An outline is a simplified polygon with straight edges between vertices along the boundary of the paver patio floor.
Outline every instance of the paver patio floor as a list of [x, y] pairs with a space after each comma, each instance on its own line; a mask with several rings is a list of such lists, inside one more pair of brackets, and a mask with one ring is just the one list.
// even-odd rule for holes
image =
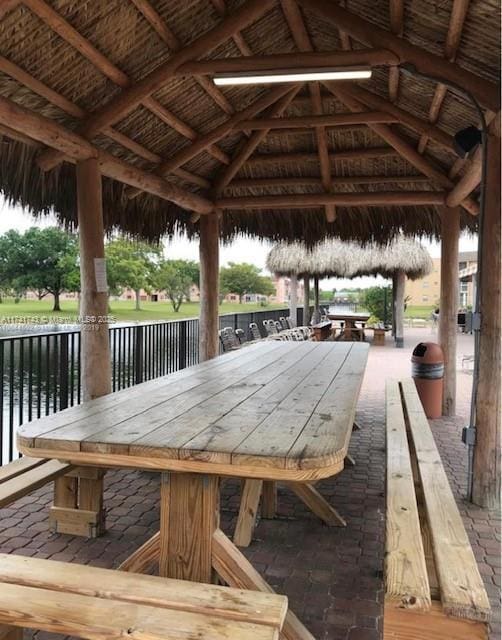
[[[291, 607], [318, 640], [378, 640], [382, 633], [384, 527], [385, 425], [384, 389], [385, 378], [409, 375], [411, 350], [420, 340], [436, 340], [430, 329], [406, 329], [405, 348], [397, 351], [388, 337], [386, 347], [372, 347], [358, 407], [358, 419], [362, 429], [353, 433], [350, 450], [356, 461], [356, 466], [347, 468], [339, 475], [317, 486], [347, 520], [347, 528], [327, 528], [291, 494], [279, 489], [279, 519], [259, 521], [252, 544], [245, 553], [273, 587], [288, 596]], [[105, 497], [108, 531], [102, 538], [91, 540], [49, 533], [47, 523], [47, 507], [51, 499], [51, 488], [47, 487], [0, 511], [0, 551], [114, 568], [158, 529], [158, 473], [114, 471], [107, 474]], [[472, 336], [459, 335], [458, 358], [458, 414], [456, 418], [433, 420], [432, 427], [494, 609], [491, 640], [500, 639], [500, 514], [480, 509], [465, 502], [467, 452], [460, 439], [461, 427], [467, 424], [472, 375], [462, 369], [461, 357], [474, 353]], [[222, 492], [222, 528], [229, 534], [233, 532], [239, 503], [239, 481], [227, 481]], [[53, 638], [52, 634], [38, 633], [39, 638]]]

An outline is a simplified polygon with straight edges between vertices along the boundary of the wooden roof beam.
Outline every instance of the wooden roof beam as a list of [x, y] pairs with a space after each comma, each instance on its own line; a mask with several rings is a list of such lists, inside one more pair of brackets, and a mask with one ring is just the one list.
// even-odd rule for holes
[[317, 52], [312, 50], [296, 52], [247, 57], [229, 58], [190, 61], [180, 66], [174, 75], [211, 75], [229, 73], [250, 73], [271, 71], [286, 72], [309, 70], [313, 68], [330, 69], [334, 67], [371, 66], [396, 66], [400, 60], [390, 51], [383, 49], [361, 49], [363, 50], [349, 51]]
[[[237, 112], [226, 121], [214, 129], [201, 136], [190, 145], [176, 153], [170, 160], [166, 161], [157, 167], [156, 172], [159, 175], [166, 175], [170, 173], [207, 149], [207, 147], [226, 136], [240, 120], [251, 118], [278, 100], [292, 89], [291, 85], [279, 85], [260, 97], [253, 103], [241, 111]], [[128, 197], [134, 197], [139, 193], [134, 189], [128, 191]]]
[[[289, 27], [292, 36], [298, 49], [303, 52], [314, 52], [314, 47], [306, 27], [302, 14], [295, 0], [280, 0], [281, 7]], [[330, 166], [328, 142], [326, 131], [323, 126], [318, 125], [315, 128], [317, 147], [322, 185], [326, 193], [330, 193], [331, 189], [331, 170]], [[322, 115], [323, 110], [320, 87], [319, 83], [310, 83], [309, 87], [312, 109], [312, 113], [316, 116]], [[335, 221], [336, 217], [336, 211], [333, 203], [325, 204], [325, 212], [327, 221], [331, 223]]]
[[350, 12], [334, 3], [323, 0], [299, 0], [301, 5], [329, 21], [363, 44], [374, 47], [389, 49], [399, 57], [400, 61], [414, 64], [418, 70], [424, 73], [434, 75], [438, 74], [446, 79], [459, 84], [469, 90], [484, 107], [497, 112], [500, 108], [500, 87], [453, 63], [405, 40]]
[[[235, 179], [227, 185], [226, 189], [230, 190], [244, 188], [262, 188], [310, 186], [321, 186], [321, 177], [295, 177], [293, 178], [249, 178]], [[397, 184], [414, 182], [429, 182], [429, 178], [423, 175], [407, 176], [382, 176], [365, 175], [361, 176], [331, 176], [332, 185], [380, 184], [394, 183]]]
[[375, 112], [368, 111], [360, 113], [342, 113], [310, 116], [265, 118], [245, 120], [238, 123], [235, 129], [268, 130], [272, 129], [283, 130], [281, 129], [313, 128], [321, 126], [325, 127], [329, 126], [333, 128], [341, 126], [355, 125], [371, 123], [394, 123], [398, 121], [395, 117], [384, 112], [374, 111]]
[[215, 201], [215, 205], [218, 209], [227, 210], [281, 208], [299, 208], [325, 206], [329, 204], [348, 207], [359, 206], [408, 206], [431, 205], [443, 205], [445, 200], [445, 192], [417, 191], [399, 191], [395, 192], [348, 193], [326, 194], [296, 194], [264, 196], [247, 196], [228, 198], [220, 198]]
[[[370, 124], [369, 127], [391, 146], [407, 161], [424, 174], [443, 188], [448, 190], [452, 188], [453, 184], [451, 180], [441, 171], [435, 167], [421, 155], [405, 140], [389, 126], [384, 124]], [[343, 101], [348, 108], [356, 112], [364, 109], [364, 106], [358, 101], [344, 95]], [[476, 202], [469, 199], [464, 199], [461, 204], [471, 215], [477, 215], [479, 212], [479, 207]], [[336, 95], [338, 95], [336, 87], [331, 83], [327, 84], [328, 88]]]
[[[244, 56], [252, 56], [252, 51], [243, 36], [239, 31], [232, 35], [232, 39], [240, 52]], [[220, 17], [226, 17], [227, 11], [224, 0], [210, 0], [218, 13]]]
[[461, 204], [464, 199], [470, 196], [470, 194], [480, 185], [482, 170], [482, 151], [481, 146], [477, 148], [473, 156], [469, 168], [448, 194], [446, 200], [446, 205], [449, 207], [455, 207]]
[[[42, 0], [26, 0], [25, 4], [42, 20], [62, 38], [88, 59], [91, 63], [113, 82], [122, 88], [128, 88], [131, 84], [129, 78], [117, 67], [112, 63], [95, 47], [54, 10]], [[178, 118], [155, 100], [150, 97], [143, 101], [143, 105], [183, 136], [192, 140], [196, 138], [197, 134], [193, 129]], [[218, 148], [210, 148], [209, 153], [222, 162], [227, 164], [229, 160], [228, 156]], [[47, 159], [45, 166], [41, 165], [44, 170], [48, 170], [52, 168]], [[39, 162], [44, 163], [43, 159]]]
[[[86, 117], [86, 112], [78, 106], [37, 79], [29, 74], [13, 63], [0, 55], [0, 70], [16, 80], [29, 89], [66, 113], [78, 119], [82, 119]], [[162, 161], [161, 157], [147, 149], [147, 148], [117, 131], [111, 127], [108, 127], [103, 130], [104, 135], [147, 161], [157, 164]], [[211, 185], [206, 179], [189, 172], [182, 172], [181, 169], [178, 175], [185, 180], [201, 187], [207, 188]]]
[[[452, 7], [448, 31], [446, 38], [444, 53], [446, 59], [453, 63], [460, 43], [461, 35], [469, 7], [470, 0], [457, 0], [451, 4]], [[433, 125], [438, 121], [441, 108], [447, 92], [447, 88], [443, 83], [438, 83], [432, 100], [429, 112], [429, 120]], [[423, 153], [427, 145], [428, 137], [423, 133], [419, 140], [418, 149], [419, 153]]]
[[[255, 150], [267, 135], [269, 129], [265, 129], [253, 132], [249, 139], [238, 149], [230, 164], [215, 181], [214, 191], [218, 197], [224, 189], [238, 172], [242, 166]], [[294, 87], [274, 104], [266, 115], [270, 116], [280, 116], [287, 108], [302, 85], [294, 86]]]
[[[167, 45], [173, 51], [177, 51], [182, 48], [182, 44], [174, 33], [170, 29], [163, 19], [153, 7], [148, 0], [131, 0], [138, 10], [149, 23], [159, 36]], [[216, 87], [212, 81], [206, 78], [199, 77], [195, 77], [195, 80], [215, 103], [227, 114], [231, 114], [235, 111], [233, 107], [221, 91]]]
[[97, 157], [102, 174], [172, 202], [183, 208], [203, 214], [210, 213], [214, 208], [212, 202], [200, 196], [187, 191], [115, 157], [108, 153], [97, 148], [78, 134], [71, 131], [54, 121], [31, 111], [6, 98], [0, 97], [0, 123], [33, 139], [59, 151], [64, 156], [76, 161]]
[[[133, 85], [125, 89], [118, 95], [111, 99], [109, 103], [89, 117], [79, 131], [86, 139], [92, 139], [105, 128], [124, 118], [136, 108], [143, 100], [162, 87], [165, 82], [169, 79], [180, 65], [206, 54], [213, 50], [239, 30], [250, 24], [272, 8], [275, 0], [249, 0], [220, 23], [177, 52], [172, 54], [169, 59]], [[48, 151], [40, 156], [40, 166], [50, 169], [57, 165], [61, 160], [61, 156], [58, 152]], [[28, 0], [33, 3], [41, 0]]]
[[[403, 0], [389, 0], [390, 26], [391, 31], [395, 36], [402, 37], [403, 35], [404, 21], [404, 7]], [[395, 67], [389, 69], [388, 87], [389, 93], [389, 98], [391, 102], [396, 102], [398, 97], [399, 85], [399, 69]]]
[[[336, 86], [332, 83], [324, 83], [327, 88], [341, 101], [346, 103], [346, 99], [353, 99], [363, 104], [368, 109], [372, 109], [385, 112], [395, 117], [398, 122], [410, 128], [418, 133], [425, 133], [438, 144], [453, 152], [453, 138], [434, 125], [415, 116], [409, 112], [400, 108], [381, 97], [365, 89], [354, 84], [340, 83], [336, 82]], [[336, 88], [336, 92], [332, 92], [332, 88]]]
[[[250, 157], [245, 164], [248, 166], [256, 166], [265, 165], [269, 163], [278, 164], [287, 164], [294, 163], [298, 164], [316, 162], [318, 163], [319, 157], [315, 152], [307, 151], [287, 153], [276, 153], [258, 154]], [[343, 160], [355, 160], [393, 156], [397, 155], [396, 149], [390, 147], [380, 147], [376, 148], [367, 148], [339, 151], [329, 154], [330, 163]]]

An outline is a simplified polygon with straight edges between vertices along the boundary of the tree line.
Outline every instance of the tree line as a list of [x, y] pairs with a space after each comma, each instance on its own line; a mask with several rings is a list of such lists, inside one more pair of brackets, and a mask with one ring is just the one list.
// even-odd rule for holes
[[[54, 300], [53, 311], [61, 311], [60, 299], [61, 293], [78, 293], [80, 289], [79, 256], [78, 236], [56, 227], [41, 228], [33, 227], [23, 233], [11, 229], [0, 237], [0, 304], [5, 296], [14, 297], [17, 301], [29, 291], [35, 292], [39, 300], [50, 294]], [[154, 291], [165, 292], [175, 312], [179, 311], [182, 303], [190, 299], [190, 291], [193, 285], [199, 286], [200, 274], [197, 261], [178, 259], [165, 259], [162, 246], [118, 237], [106, 242], [105, 249], [109, 294], [119, 296], [128, 288], [135, 292], [135, 306], [138, 311], [141, 307], [141, 291], [150, 294]], [[231, 262], [220, 270], [220, 303], [228, 293], [238, 295], [240, 303], [248, 293], [269, 296], [275, 291], [271, 278], [261, 275], [259, 268], [252, 264]]]

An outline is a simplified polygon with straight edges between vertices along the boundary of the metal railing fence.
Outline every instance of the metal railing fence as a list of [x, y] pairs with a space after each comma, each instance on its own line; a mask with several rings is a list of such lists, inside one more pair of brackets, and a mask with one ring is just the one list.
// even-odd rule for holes
[[[80, 331], [66, 331], [0, 337], [0, 465], [5, 464], [18, 456], [15, 441], [16, 428], [23, 423], [54, 413], [81, 402], [82, 388], [80, 376]], [[112, 369], [112, 391], [117, 391], [154, 378], [165, 375], [198, 363], [198, 319], [183, 320], [110, 327], [110, 342]], [[249, 323], [256, 322], [264, 336], [263, 319], [277, 320], [282, 316], [288, 316], [288, 309], [269, 310], [265, 308], [261, 311], [226, 314], [220, 316], [220, 329], [229, 326], [242, 329], [249, 338]], [[301, 324], [302, 308], [298, 312], [298, 323]]]

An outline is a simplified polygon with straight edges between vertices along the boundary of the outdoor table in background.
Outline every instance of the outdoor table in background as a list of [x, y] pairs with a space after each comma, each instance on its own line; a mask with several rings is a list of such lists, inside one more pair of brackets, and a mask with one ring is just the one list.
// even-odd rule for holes
[[[364, 329], [366, 323], [370, 317], [370, 314], [344, 313], [338, 313], [332, 314], [328, 314], [328, 318], [333, 321], [340, 321], [344, 322], [344, 328], [341, 336], [341, 340], [351, 340], [364, 341]], [[362, 324], [361, 328], [356, 327], [357, 322]]]
[[76, 465], [154, 470], [162, 472], [160, 504], [159, 565], [161, 575], [203, 582], [211, 582], [213, 567], [232, 586], [244, 586], [248, 577], [237, 576], [249, 563], [219, 529], [219, 477], [224, 476], [294, 483], [309, 483], [334, 475], [343, 469], [368, 353], [367, 344], [323, 342], [261, 342], [162, 378], [70, 408], [20, 427], [18, 433], [18, 447], [29, 456], [67, 460]]

